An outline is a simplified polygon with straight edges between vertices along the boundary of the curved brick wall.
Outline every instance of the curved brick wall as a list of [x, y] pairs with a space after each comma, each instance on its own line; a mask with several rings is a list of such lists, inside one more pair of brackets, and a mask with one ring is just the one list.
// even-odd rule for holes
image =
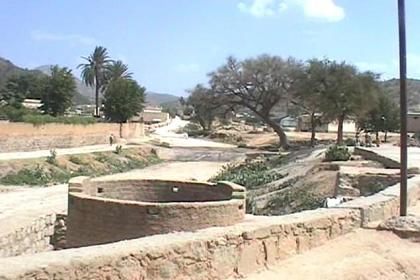
[[69, 184], [68, 216], [67, 225], [67, 247], [77, 247], [100, 244], [134, 238], [177, 231], [190, 231], [213, 226], [226, 226], [234, 224], [242, 220], [245, 214], [245, 188], [225, 181], [216, 184], [192, 182], [153, 180], [117, 180], [113, 181], [96, 179], [90, 179], [86, 177], [78, 177], [71, 180]]

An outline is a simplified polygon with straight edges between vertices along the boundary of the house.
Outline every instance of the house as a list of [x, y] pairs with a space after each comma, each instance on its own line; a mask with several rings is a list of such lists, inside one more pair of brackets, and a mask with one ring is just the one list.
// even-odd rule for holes
[[22, 101], [22, 106], [28, 109], [37, 110], [41, 110], [41, 108], [43, 104], [41, 100], [39, 99], [24, 99], [23, 103]]
[[163, 123], [168, 121], [170, 118], [169, 113], [165, 112], [162, 112], [162, 108], [160, 107], [150, 106], [146, 106], [143, 111], [136, 116], [131, 119], [131, 122], [143, 122], [147, 124], [159, 123]]
[[411, 133], [420, 132], [420, 113], [410, 112], [407, 115], [407, 131]]
[[[331, 122], [323, 122], [319, 125], [316, 128], [316, 132], [334, 132], [334, 133], [338, 131], [338, 121], [333, 121]], [[297, 131], [311, 131], [311, 126], [310, 115], [306, 114], [308, 115], [302, 115], [298, 117], [298, 122]], [[346, 119], [343, 124], [343, 132], [348, 133], [355, 133], [357, 129], [357, 125], [355, 121], [354, 120]], [[320, 114], [316, 114], [317, 117], [320, 117]]]

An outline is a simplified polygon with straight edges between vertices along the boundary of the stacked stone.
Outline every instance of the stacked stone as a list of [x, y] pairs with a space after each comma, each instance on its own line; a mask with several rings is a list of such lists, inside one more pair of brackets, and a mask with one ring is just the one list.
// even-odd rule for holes
[[50, 214], [39, 218], [34, 221], [29, 225], [21, 228], [7, 235], [0, 237], [0, 257], [11, 257], [26, 254], [30, 254], [52, 250], [54, 248], [50, 244], [50, 239], [54, 232], [54, 226], [56, 215], [54, 214]]

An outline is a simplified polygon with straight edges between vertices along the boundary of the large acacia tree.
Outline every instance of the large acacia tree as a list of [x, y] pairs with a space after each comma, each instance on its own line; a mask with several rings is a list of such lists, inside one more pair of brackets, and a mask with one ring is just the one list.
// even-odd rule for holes
[[82, 69], [81, 76], [84, 83], [88, 86], [95, 86], [95, 115], [99, 117], [99, 94], [102, 89], [106, 83], [106, 74], [107, 68], [111, 61], [109, 57], [108, 52], [106, 48], [101, 46], [97, 46], [91, 54], [87, 57], [81, 57], [88, 62], [87, 63], [79, 64], [78, 67]]
[[185, 104], [192, 107], [193, 111], [193, 120], [200, 124], [204, 132], [205, 131], [210, 131], [213, 123], [217, 116], [221, 116], [225, 113], [227, 109], [220, 101], [212, 90], [200, 84], [189, 90], [190, 96], [186, 99]]
[[338, 121], [337, 144], [343, 144], [343, 124], [346, 119], [351, 118], [355, 119], [356, 117], [367, 113], [369, 109], [374, 105], [375, 97], [379, 91], [378, 75], [371, 72], [359, 72], [355, 66], [343, 62], [339, 63], [334, 61], [328, 61], [328, 73], [326, 77], [326, 89], [322, 96], [321, 109], [325, 116], [332, 120]]
[[244, 107], [251, 111], [276, 132], [279, 137], [281, 147], [286, 148], [288, 147], [287, 137], [279, 122], [273, 120], [272, 117], [273, 108], [281, 102], [287, 103], [290, 97], [293, 85], [300, 75], [301, 69], [301, 64], [295, 60], [291, 58], [285, 60], [278, 56], [262, 55], [257, 57], [240, 61], [232, 57], [228, 58], [226, 64], [209, 74], [210, 78], [210, 84], [213, 91], [224, 100], [225, 104]]
[[328, 70], [329, 60], [324, 60], [312, 59], [307, 62], [301, 77], [295, 85], [294, 84], [295, 89], [293, 98], [291, 102], [299, 109], [298, 111], [309, 115], [311, 128], [311, 146], [315, 145], [316, 128], [322, 123], [322, 114], [321, 110], [323, 99], [322, 99], [328, 88], [327, 80], [328, 78]]

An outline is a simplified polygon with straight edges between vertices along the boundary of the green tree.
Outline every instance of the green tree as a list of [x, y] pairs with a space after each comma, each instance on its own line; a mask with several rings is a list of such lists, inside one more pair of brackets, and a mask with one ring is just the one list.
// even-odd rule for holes
[[371, 72], [366, 72], [360, 73], [355, 66], [347, 64], [344, 62], [338, 63], [334, 61], [327, 61], [328, 71], [327, 78], [325, 84], [326, 89], [322, 96], [321, 110], [325, 117], [331, 120], [337, 120], [338, 124], [337, 142], [340, 146], [343, 142], [343, 124], [345, 120], [349, 118], [363, 115], [371, 108], [375, 95], [379, 90], [378, 75]]
[[381, 131], [385, 133], [385, 143], [387, 140], [387, 131], [398, 131], [400, 124], [399, 113], [399, 109], [396, 103], [392, 101], [389, 95], [388, 95], [382, 91], [378, 95], [376, 99], [372, 108], [364, 115], [359, 116], [357, 119], [358, 128], [362, 130], [375, 132], [377, 140], [379, 140], [379, 132]]
[[99, 94], [102, 89], [106, 83], [106, 73], [108, 65], [111, 61], [109, 57], [107, 49], [101, 46], [96, 46], [92, 54], [87, 57], [81, 57], [88, 62], [77, 66], [82, 69], [81, 76], [82, 79], [87, 86], [95, 86], [95, 115], [99, 117]]
[[132, 77], [132, 73], [128, 71], [128, 66], [121, 61], [119, 60], [117, 61], [111, 61], [106, 67], [106, 82], [109, 83], [115, 80], [120, 78], [127, 79], [131, 79]]
[[193, 109], [193, 115], [192, 120], [196, 122], [201, 126], [204, 131], [209, 131], [212, 129], [212, 125], [217, 116], [221, 116], [224, 110], [223, 105], [219, 103], [217, 98], [213, 91], [200, 84], [195, 87], [189, 91], [190, 94], [185, 103]]
[[45, 81], [41, 75], [35, 74], [29, 73], [31, 74], [24, 74], [12, 77], [8, 79], [5, 86], [0, 91], [0, 100], [4, 101], [8, 105], [12, 106], [19, 109], [22, 105], [21, 105], [25, 98], [31, 98], [40, 99], [42, 95], [43, 89], [45, 85]]
[[122, 124], [126, 122], [131, 118], [138, 114], [142, 110], [144, 106], [145, 88], [138, 85], [136, 81], [127, 79], [121, 79], [121, 78], [113, 81], [108, 85], [105, 91], [104, 96], [104, 109], [105, 117], [109, 120], [115, 122], [120, 123], [120, 137], [122, 137]]
[[72, 105], [72, 99], [76, 92], [76, 85], [74, 77], [69, 69], [65, 67], [61, 68], [56, 65], [56, 66], [51, 67], [51, 75], [46, 78], [45, 86], [44, 91], [42, 98], [43, 105], [42, 108], [44, 112], [53, 116], [63, 115], [68, 108]]
[[316, 135], [316, 130], [317, 126], [321, 125], [322, 119], [321, 109], [322, 105], [322, 98], [327, 89], [328, 69], [328, 60], [311, 59], [305, 66], [301, 77], [294, 85], [295, 88], [292, 103], [298, 108], [298, 112], [302, 112], [309, 115], [311, 127], [311, 146], [315, 145]]
[[279, 137], [281, 147], [286, 148], [288, 147], [287, 137], [279, 122], [272, 119], [273, 109], [281, 103], [287, 104], [291, 96], [293, 83], [299, 78], [302, 64], [291, 58], [285, 60], [277, 56], [262, 55], [258, 57], [239, 61], [232, 57], [227, 58], [227, 63], [212, 73], [210, 73], [210, 84], [215, 93], [222, 99], [221, 103], [248, 108], [251, 111], [276, 132]]

